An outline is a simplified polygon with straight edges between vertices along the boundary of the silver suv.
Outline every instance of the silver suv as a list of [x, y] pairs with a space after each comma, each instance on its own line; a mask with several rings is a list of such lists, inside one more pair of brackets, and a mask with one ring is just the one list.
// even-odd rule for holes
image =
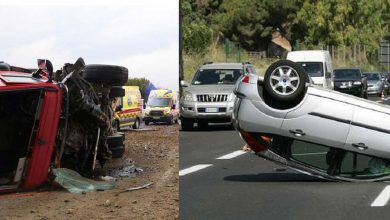
[[193, 130], [196, 121], [200, 130], [205, 130], [207, 127], [209, 122], [230, 122], [232, 114], [235, 96], [233, 93], [233, 87], [237, 80], [244, 72], [256, 74], [253, 66], [249, 63], [213, 63], [209, 62], [201, 66], [194, 76], [191, 83], [185, 81], [181, 81], [181, 86], [183, 87], [183, 91], [180, 102], [181, 103], [180, 114], [181, 124], [182, 130]]

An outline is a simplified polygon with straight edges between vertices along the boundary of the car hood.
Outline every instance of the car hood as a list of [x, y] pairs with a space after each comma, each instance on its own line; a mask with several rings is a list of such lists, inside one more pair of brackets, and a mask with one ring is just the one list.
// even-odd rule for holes
[[372, 85], [377, 83], [378, 82], [380, 81], [376, 80], [368, 80], [367, 83], [368, 84]]
[[185, 91], [187, 91], [193, 94], [213, 94], [220, 93], [229, 94], [233, 92], [234, 84], [228, 85], [192, 85], [186, 88]]

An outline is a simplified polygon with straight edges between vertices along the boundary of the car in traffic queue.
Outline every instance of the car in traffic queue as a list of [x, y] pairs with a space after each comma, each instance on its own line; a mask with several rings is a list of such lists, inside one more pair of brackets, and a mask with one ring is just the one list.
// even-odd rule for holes
[[302, 172], [322, 178], [334, 180], [363, 182], [378, 181], [390, 179], [390, 107], [343, 93], [313, 85], [308, 79], [307, 75], [300, 65], [288, 60], [279, 60], [269, 66], [263, 77], [253, 74], [243, 75], [237, 82], [234, 89], [236, 96], [233, 117], [233, 125], [250, 148], [259, 156]]
[[115, 108], [114, 124], [113, 126], [119, 131], [125, 127], [131, 127], [134, 129], [139, 129], [142, 118], [142, 107], [143, 109], [141, 98], [141, 94], [138, 86], [123, 86], [119, 87], [112, 88], [118, 90], [118, 94], [113, 95], [115, 98], [115, 95], [120, 95], [115, 101], [114, 110]]
[[301, 51], [291, 51], [287, 53], [286, 59], [293, 61], [301, 65], [302, 67], [310, 77], [316, 85], [326, 88], [330, 89], [334, 89], [333, 75], [333, 71], [332, 60], [329, 51], [325, 50], [303, 50]]
[[198, 123], [198, 129], [203, 130], [207, 128], [209, 122], [216, 123], [231, 122], [231, 118], [235, 96], [233, 93], [233, 87], [239, 77], [245, 72], [256, 73], [251, 63], [219, 63], [207, 62], [198, 69], [193, 78], [191, 84], [185, 81], [181, 81], [181, 85], [183, 88], [183, 94], [180, 101], [181, 105], [180, 111], [181, 127], [183, 131], [189, 131], [194, 129], [194, 123]]
[[378, 72], [365, 72], [363, 74], [367, 81], [367, 91], [368, 95], [376, 95], [380, 97], [381, 97], [382, 93], [384, 90], [384, 83], [382, 79], [381, 74]]
[[0, 63], [0, 192], [7, 192], [31, 190], [40, 186], [52, 179], [52, 169], [62, 167], [72, 169], [87, 177], [94, 176], [98, 165], [102, 167], [111, 157], [110, 147], [123, 146], [124, 135], [113, 130], [111, 126], [113, 114], [111, 107], [113, 99], [108, 95], [114, 85], [122, 85], [127, 81], [128, 71], [125, 67], [109, 65], [85, 65], [84, 60], [80, 57], [74, 64], [66, 63], [61, 70], [53, 71], [53, 66], [49, 60], [38, 60], [38, 69], [29, 69], [13, 66], [6, 63]]
[[149, 94], [148, 99], [146, 104], [144, 120], [145, 124], [148, 125], [152, 122], [154, 123], [163, 122], [171, 125], [175, 123], [178, 123], [179, 115], [178, 95], [177, 91], [173, 90], [163, 89], [158, 89], [156, 90], [151, 90]]
[[368, 98], [368, 94], [367, 87], [368, 89], [367, 81], [366, 77], [363, 75], [362, 71], [358, 68], [342, 68], [338, 69], [334, 69], [334, 90], [345, 93], [357, 96], [363, 98]]

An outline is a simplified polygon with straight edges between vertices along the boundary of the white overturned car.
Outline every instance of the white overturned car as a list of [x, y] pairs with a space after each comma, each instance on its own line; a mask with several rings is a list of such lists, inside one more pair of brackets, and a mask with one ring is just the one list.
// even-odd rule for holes
[[257, 155], [307, 173], [329, 179], [351, 181], [376, 181], [390, 179], [390, 108], [367, 100], [312, 85], [304, 71], [298, 64], [287, 60], [280, 60], [271, 65], [267, 70], [263, 78], [253, 74], [244, 75], [237, 81], [234, 91], [237, 97], [234, 104], [233, 123], [242, 137]]

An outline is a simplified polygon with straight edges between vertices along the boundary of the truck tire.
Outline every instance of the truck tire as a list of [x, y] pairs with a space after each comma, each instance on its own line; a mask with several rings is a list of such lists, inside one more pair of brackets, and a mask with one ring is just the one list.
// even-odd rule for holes
[[113, 86], [110, 91], [109, 96], [111, 98], [121, 97], [125, 96], [125, 91], [122, 87], [118, 86]]
[[181, 119], [181, 127], [183, 131], [192, 131], [194, 127], [194, 121], [192, 119], [182, 118]]
[[92, 65], [86, 65], [83, 71], [83, 78], [89, 82], [96, 83], [103, 83], [112, 85], [121, 86], [125, 84], [128, 80], [128, 69], [124, 67], [120, 66], [110, 65], [105, 65], [96, 64]]
[[135, 122], [134, 123], [132, 127], [134, 129], [139, 129], [140, 125], [140, 119], [137, 117]]
[[307, 75], [303, 68], [295, 62], [288, 60], [280, 60], [270, 65], [266, 71], [264, 79], [264, 88], [269, 95], [274, 101], [283, 102], [292, 102], [296, 101], [301, 97], [305, 90], [305, 86], [307, 79]]
[[116, 134], [107, 137], [107, 141], [108, 147], [112, 153], [112, 157], [115, 158], [119, 158], [123, 156], [125, 148], [124, 145], [124, 134], [120, 132], [117, 132]]

